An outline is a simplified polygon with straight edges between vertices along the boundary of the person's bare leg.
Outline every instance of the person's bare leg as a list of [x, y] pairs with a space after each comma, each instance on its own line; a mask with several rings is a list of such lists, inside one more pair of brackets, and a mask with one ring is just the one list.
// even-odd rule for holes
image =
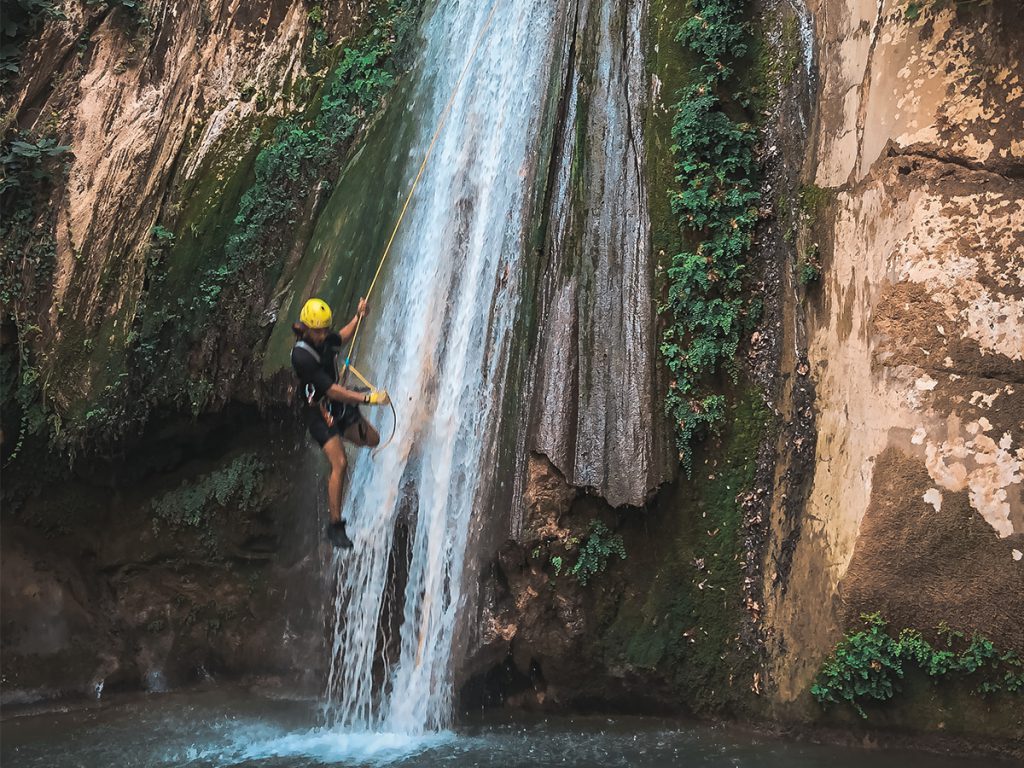
[[378, 446], [380, 442], [380, 437], [375, 428], [361, 417], [359, 421], [351, 425], [345, 430], [344, 435], [345, 439], [357, 446], [362, 447], [368, 447], [372, 448]]
[[347, 462], [340, 436], [334, 435], [323, 445], [323, 451], [330, 463], [331, 470], [328, 482], [328, 498], [330, 522], [335, 524], [341, 520], [341, 508], [343, 497], [345, 473], [347, 468]]

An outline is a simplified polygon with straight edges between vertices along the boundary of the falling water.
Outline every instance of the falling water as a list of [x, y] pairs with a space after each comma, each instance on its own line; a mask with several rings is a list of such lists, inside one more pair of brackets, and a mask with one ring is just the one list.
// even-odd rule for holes
[[[564, 10], [559, 0], [499, 0], [495, 15], [464, 82], [402, 228], [377, 297], [370, 333], [375, 342], [364, 347], [359, 365], [390, 390], [399, 414], [394, 442], [373, 460], [363, 451], [353, 463], [345, 510], [356, 545], [354, 551], [337, 557], [336, 615], [326, 706], [327, 724], [348, 729], [416, 733], [444, 727], [452, 709], [451, 655], [463, 593], [463, 570], [470, 527], [495, 460], [494, 428], [503, 390], [529, 218], [530, 190], [551, 57], [552, 32]], [[478, 0], [440, 0], [423, 23], [424, 50], [412, 76], [410, 108], [417, 115], [418, 135], [407, 158], [406, 178], [411, 178], [491, 6]], [[396, 527], [408, 530], [408, 547], [395, 547]], [[402, 609], [400, 621], [384, 622], [389, 607]]]

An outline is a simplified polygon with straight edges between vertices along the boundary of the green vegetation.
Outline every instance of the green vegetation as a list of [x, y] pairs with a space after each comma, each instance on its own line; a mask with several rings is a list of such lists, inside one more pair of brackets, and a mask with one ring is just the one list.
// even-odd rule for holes
[[[310, 86], [309, 107], [279, 123], [269, 117], [239, 128], [242, 133], [226, 137], [225, 156], [213, 151], [198, 181], [189, 182], [149, 231], [143, 291], [137, 303], [124, 303], [121, 315], [96, 318], [97, 325], [86, 327], [76, 318], [64, 317], [58, 348], [41, 350], [29, 343], [51, 283], [55, 249], [53, 216], [44, 221], [42, 204], [50, 197], [45, 180], [66, 148], [52, 141], [23, 136], [2, 150], [4, 190], [19, 186], [20, 192], [2, 197], [18, 206], [2, 223], [4, 266], [2, 289], [6, 308], [15, 295], [22, 355], [22, 361], [4, 359], [3, 381], [19, 381], [19, 390], [4, 389], [5, 422], [23, 420], [23, 434], [46, 434], [52, 446], [69, 453], [84, 447], [100, 451], [141, 426], [157, 403], [200, 414], [214, 397], [230, 392], [234, 378], [245, 374], [242, 364], [219, 365], [216, 380], [207, 373], [224, 350], [211, 341], [229, 333], [236, 349], [258, 347], [264, 336], [259, 320], [266, 307], [267, 294], [295, 243], [295, 225], [318, 182], [337, 173], [358, 130], [372, 118], [403, 66], [417, 25], [421, 0], [376, 0], [370, 7], [362, 33], [325, 54], [325, 75], [302, 79]], [[45, 396], [47, 357], [59, 357], [66, 387], [67, 377], [81, 377], [87, 387], [59, 401]], [[113, 265], [100, 278], [101, 289], [116, 290], [120, 277]], [[38, 262], [39, 280], [26, 279], [26, 267]], [[313, 14], [310, 24], [322, 24], [322, 15]], [[239, 156], [236, 147], [256, 145]], [[39, 200], [36, 209], [26, 205], [31, 198]], [[181, 365], [167, 366], [168, 359], [183, 361]], [[74, 301], [74, 285], [66, 300]]]
[[834, 198], [835, 191], [812, 184], [801, 187], [799, 198], [799, 210], [804, 223], [812, 225], [819, 221]]
[[806, 286], [819, 280], [821, 275], [820, 249], [818, 244], [814, 243], [807, 247], [800, 256], [798, 260], [798, 278], [800, 283]]
[[3, 21], [0, 25], [0, 90], [19, 72], [23, 44], [36, 33], [46, 20], [67, 18], [54, 0], [14, 0], [3, 4]]
[[[792, 13], [784, 12], [777, 41], [768, 36], [769, 25], [764, 23], [754, 23], [750, 38], [749, 67], [741, 77], [745, 94], [749, 99], [751, 112], [761, 117], [769, 115], [778, 105], [782, 89], [791, 81], [798, 70], [802, 57], [802, 50], [798, 18]], [[748, 67], [746, 61], [742, 65]]]
[[992, 5], [992, 0], [910, 0], [904, 10], [904, 16], [907, 21], [916, 21], [929, 11], [934, 12], [944, 10], [948, 8], [955, 8], [958, 12], [962, 9], [973, 7], [986, 7]]
[[58, 157], [71, 151], [71, 146], [59, 144], [55, 139], [48, 137], [36, 138], [27, 135], [14, 139], [0, 147], [0, 196], [16, 188], [24, 188], [32, 183], [52, 179], [52, 165], [47, 163], [48, 159]]
[[677, 39], [697, 58], [696, 77], [680, 94], [673, 131], [677, 189], [671, 199], [672, 209], [692, 246], [673, 256], [667, 272], [669, 282], [667, 300], [662, 310], [670, 319], [660, 348], [672, 375], [666, 407], [677, 428], [677, 443], [680, 459], [690, 472], [695, 441], [708, 431], [717, 432], [725, 419], [726, 399], [714, 386], [715, 377], [724, 372], [736, 378], [735, 358], [748, 312], [743, 287], [750, 247], [758, 218], [759, 186], [755, 155], [756, 131], [752, 124], [740, 116], [746, 101], [732, 92], [734, 68], [747, 52], [748, 31], [742, 19], [745, 0], [691, 0], [692, 16], [683, 24]]
[[52, 138], [23, 134], [0, 146], [0, 253], [3, 259], [0, 274], [0, 304], [4, 309], [3, 323], [13, 325], [17, 344], [0, 358], [4, 418], [19, 421], [18, 431], [8, 461], [20, 454], [27, 435], [41, 433], [48, 425], [53, 433], [60, 430], [60, 418], [43, 406], [45, 383], [41, 368], [32, 352], [32, 339], [42, 330], [33, 322], [42, 290], [49, 287], [56, 256], [56, 244], [53, 222], [55, 212], [47, 201], [52, 179], [60, 169], [59, 160], [71, 149]]
[[[133, 412], [125, 413], [125, 400], [115, 388], [100, 396], [108, 418], [93, 423], [92, 433], [113, 433], [145, 419], [152, 402], [171, 402], [194, 413], [202, 412], [215, 392], [228, 390], [231, 382], [221, 379], [215, 382], [182, 368], [171, 375], [161, 367], [170, 349], [183, 357], [192, 354], [196, 368], [206, 365], [192, 353], [197, 347], [209, 352], [207, 340], [228, 331], [240, 346], [259, 343], [262, 333], [254, 313], [263, 313], [266, 291], [272, 285], [295, 238], [295, 225], [315, 185], [336, 172], [357, 132], [378, 110], [402, 67], [418, 21], [420, 0], [379, 0], [370, 7], [366, 31], [333, 54], [336, 63], [310, 109], [277, 123], [251, 129], [258, 137], [269, 131], [270, 141], [252, 158], [252, 171], [238, 174], [230, 189], [197, 194], [210, 202], [175, 224], [179, 236], [172, 241], [155, 231], [147, 273], [150, 289], [140, 303], [130, 339], [128, 368], [133, 371], [131, 382], [140, 382], [147, 388], [128, 400]], [[310, 23], [322, 26], [323, 14], [311, 10]], [[223, 226], [224, 217], [232, 218], [231, 226]], [[235, 172], [240, 159], [227, 166]]]
[[305, 60], [310, 69], [314, 69], [321, 65], [328, 49], [327, 45], [328, 39], [325, 23], [326, 14], [322, 6], [318, 4], [313, 6], [307, 13], [307, 20], [313, 32], [309, 37], [305, 54]]
[[[590, 523], [584, 536], [571, 536], [564, 541], [565, 555], [557, 554], [549, 556], [548, 562], [555, 570], [556, 576], [566, 575], [574, 577], [582, 586], [586, 586], [594, 577], [604, 572], [613, 555], [622, 560], [626, 559], [626, 549], [621, 535], [612, 533], [604, 522], [594, 518]], [[569, 567], [565, 561], [572, 551], [577, 551], [575, 562]], [[542, 554], [542, 547], [536, 547], [532, 552], [532, 558], [539, 559]]]
[[757, 392], [746, 392], [742, 400], [727, 406], [721, 446], [712, 456], [699, 449], [692, 479], [678, 485], [675, 495], [659, 504], [658, 519], [643, 524], [657, 529], [656, 536], [645, 536], [643, 550], [631, 543], [630, 576], [637, 588], [635, 598], [605, 607], [607, 613], [594, 619], [608, 624], [601, 637], [601, 650], [606, 666], [625, 665], [662, 676], [679, 697], [690, 702], [695, 712], [704, 715], [721, 715], [748, 706], [751, 685], [757, 668], [757, 656], [743, 636], [750, 606], [745, 603], [743, 587], [745, 557], [743, 500], [755, 477], [758, 447], [762, 442], [768, 415]]
[[216, 538], [212, 515], [230, 507], [235, 511], [247, 511], [257, 508], [262, 490], [263, 463], [252, 452], [238, 457], [225, 467], [210, 473], [192, 482], [184, 482], [177, 488], [152, 501], [153, 523], [156, 532], [163, 525], [173, 530], [194, 529], [199, 531], [202, 542], [211, 553], [215, 548]]
[[877, 613], [862, 615], [866, 628], [841, 640], [823, 665], [811, 689], [812, 695], [822, 704], [847, 702], [864, 718], [868, 717], [862, 705], [868, 700], [885, 701], [891, 699], [900, 689], [899, 683], [905, 676], [905, 665], [912, 665], [933, 678], [958, 676], [974, 683], [976, 693], [987, 694], [1002, 691], [1017, 693], [1024, 691], [1024, 664], [1013, 652], [999, 652], [988, 638], [975, 634], [968, 640], [965, 634], [943, 625], [936, 629], [942, 640], [942, 647], [934, 647], [917, 630], [903, 629], [896, 639], [886, 632], [887, 622]]
[[150, 234], [157, 244], [161, 246], [166, 245], [173, 245], [175, 238], [174, 233], [160, 225], [156, 225], [150, 228]]
[[244, 282], [252, 271], [260, 273], [278, 263], [283, 245], [280, 239], [268, 236], [278, 228], [293, 222], [298, 206], [320, 178], [323, 167], [353, 136], [361, 124], [378, 108], [395, 81], [400, 63], [395, 55], [405, 44], [418, 19], [418, 3], [413, 0], [386, 0], [378, 10], [377, 21], [369, 34], [344, 50], [322, 97], [317, 114], [311, 119], [288, 119], [276, 127], [273, 143], [260, 152], [255, 161], [255, 181], [242, 197], [239, 211], [234, 220], [236, 230], [227, 241], [224, 262], [206, 271], [192, 306], [193, 311], [203, 313], [217, 307], [225, 284]]
[[576, 561], [572, 567], [568, 569], [567, 574], [576, 578], [582, 586], [586, 586], [593, 577], [604, 572], [612, 555], [616, 555], [622, 560], [626, 559], [626, 553], [622, 537], [617, 534], [613, 534], [601, 520], [592, 520], [588, 532], [579, 548]]

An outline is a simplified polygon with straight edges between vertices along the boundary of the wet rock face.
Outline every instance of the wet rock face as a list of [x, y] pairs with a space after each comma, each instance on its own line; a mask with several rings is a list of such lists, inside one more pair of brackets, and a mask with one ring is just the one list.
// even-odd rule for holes
[[539, 310], [540, 336], [531, 449], [546, 455], [571, 484], [602, 496], [613, 506], [644, 504], [658, 486], [671, 478], [667, 428], [661, 414], [663, 392], [658, 379], [658, 333], [654, 309], [654, 266], [652, 261], [642, 119], [647, 95], [642, 29], [648, 6], [644, 1], [627, 5], [580, 0], [568, 17], [576, 19], [564, 43], [563, 111], [556, 129], [550, 193], [549, 228]]
[[566, 576], [556, 582], [546, 555], [580, 532], [578, 515], [573, 516], [573, 502], [578, 495], [546, 457], [535, 455], [530, 456], [522, 535], [517, 542], [509, 541], [499, 551], [484, 578], [478, 619], [480, 636], [460, 674], [470, 684], [462, 691], [463, 703], [503, 704], [511, 708], [559, 709], [585, 698], [602, 700], [607, 679], [598, 655], [588, 650], [594, 638], [595, 600]]
[[[324, 585], [320, 582], [326, 545], [321, 542], [316, 500], [323, 486], [295, 452], [294, 437], [262, 428], [235, 428], [235, 439], [225, 455], [207, 445], [203, 455], [175, 456], [143, 444], [117, 467], [128, 481], [105, 478], [99, 467], [5, 504], [0, 555], [0, 651], [4, 676], [0, 688], [4, 705], [58, 698], [92, 697], [118, 690], [167, 690], [204, 682], [246, 678], [279, 679], [317, 691], [322, 678]], [[242, 499], [220, 484], [221, 496], [201, 493], [204, 478], [221, 477], [240, 451], [251, 451], [257, 445], [264, 451], [252, 494]], [[154, 510], [154, 502], [172, 500], [171, 518]]]
[[881, 610], [894, 620], [926, 630], [940, 621], [989, 635], [999, 646], [1021, 650], [1024, 605], [1024, 379], [1024, 142], [1024, 55], [1014, 3], [997, 2], [986, 8], [929, 10], [918, 20], [906, 19], [903, 3], [826, 0], [817, 9], [818, 34], [822, 41], [820, 109], [815, 184], [832, 190], [833, 201], [818, 223], [825, 257], [820, 302], [814, 309], [809, 358], [817, 389], [819, 438], [813, 487], [786, 591], [775, 588], [771, 614], [779, 649], [784, 641], [791, 653], [777, 656], [776, 680], [782, 700], [799, 697], [842, 628], [852, 626], [859, 612]]

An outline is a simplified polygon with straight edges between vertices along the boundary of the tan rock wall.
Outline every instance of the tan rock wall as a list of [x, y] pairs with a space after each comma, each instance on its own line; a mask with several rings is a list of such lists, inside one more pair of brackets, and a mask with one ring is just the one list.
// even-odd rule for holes
[[[908, 21], [903, 1], [824, 0], [814, 8], [820, 45], [820, 95], [815, 161], [808, 176], [834, 192], [831, 204], [814, 226], [824, 253], [824, 275], [811, 315], [809, 358], [817, 390], [818, 443], [813, 483], [788, 573], [769, 567], [768, 617], [774, 643], [774, 677], [780, 701], [792, 701], [805, 693], [824, 655], [861, 611], [878, 610], [926, 631], [942, 620], [991, 635], [1002, 646], [1024, 650], [1024, 329], [1024, 62], [1013, 3], [934, 11]], [[783, 542], [775, 541], [768, 558], [781, 562]]]
[[[159, 221], [172, 224], [185, 203], [179, 194], [208, 169], [212, 149], [222, 156], [213, 171], [213, 183], [223, 182], [260, 136], [259, 127], [302, 106], [297, 82], [310, 76], [303, 58], [313, 31], [306, 4], [297, 0], [213, 3], [208, 0], [172, 0], [162, 4], [144, 4], [149, 23], [140, 23], [127, 9], [68, 4], [66, 20], [47, 23], [41, 40], [28, 47], [21, 71], [28, 74], [10, 104], [19, 128], [46, 134], [53, 131], [75, 151], [65, 182], [54, 194], [58, 210], [56, 263], [45, 342], [38, 345], [54, 361], [61, 359], [58, 378], [75, 379], [65, 387], [53, 385], [50, 393], [65, 403], [90, 394], [90, 384], [105, 355], [91, 355], [97, 363], [71, 369], [87, 338], [98, 351], [123, 348], [143, 286], [150, 228]], [[350, 29], [359, 16], [340, 5], [329, 15], [334, 38]]]

